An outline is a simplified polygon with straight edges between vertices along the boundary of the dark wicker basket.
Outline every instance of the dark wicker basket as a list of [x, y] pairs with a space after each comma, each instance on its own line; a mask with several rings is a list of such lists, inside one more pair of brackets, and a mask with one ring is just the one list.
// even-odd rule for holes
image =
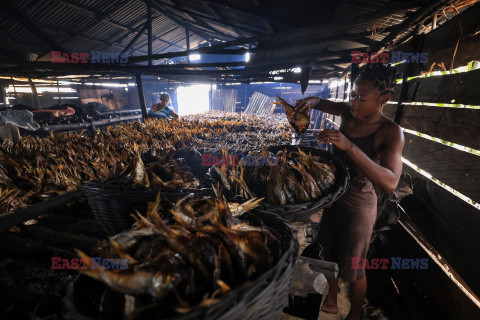
[[[95, 218], [102, 226], [105, 232], [109, 235], [114, 235], [131, 228], [134, 221], [131, 216], [136, 210], [142, 213], [146, 211], [147, 207], [147, 203], [155, 200], [159, 190], [141, 189], [123, 186], [110, 185], [90, 182], [86, 182], [83, 186], [84, 191]], [[171, 191], [160, 191], [162, 198], [174, 202], [180, 199], [190, 193], [195, 193], [201, 195], [213, 195], [212, 189], [187, 189], [173, 192]]]
[[[279, 215], [283, 218], [290, 222], [305, 222], [312, 213], [316, 213], [321, 209], [329, 207], [345, 193], [348, 188], [350, 176], [347, 166], [340, 160], [327, 151], [315, 148], [303, 146], [286, 145], [270, 146], [268, 150], [275, 153], [281, 150], [295, 151], [299, 148], [306, 153], [310, 153], [315, 156], [319, 156], [330, 161], [335, 165], [337, 169], [335, 182], [328, 194], [317, 200], [298, 204], [287, 204], [283, 205], [275, 204], [271, 204], [266, 201], [260, 203], [262, 209]], [[214, 183], [220, 182], [220, 178], [213, 166], [208, 172], [207, 177]], [[242, 201], [247, 200], [226, 191], [224, 191], [230, 201]]]
[[[279, 319], [287, 299], [292, 279], [294, 267], [298, 259], [298, 241], [296, 235], [297, 231], [285, 220], [274, 214], [267, 212], [255, 210], [255, 214], [263, 220], [267, 226], [275, 229], [282, 237], [282, 247], [283, 255], [275, 266], [254, 280], [240, 287], [233, 289], [215, 304], [209, 307], [203, 307], [195, 309], [186, 314], [179, 314], [175, 316], [161, 319], [177, 320], [244, 320], [248, 319], [269, 320], [275, 320]], [[91, 318], [79, 314], [75, 307], [71, 297], [65, 297], [66, 312], [63, 317], [67, 320], [94, 320]], [[153, 320], [160, 319], [160, 317], [150, 317], [146, 319]]]

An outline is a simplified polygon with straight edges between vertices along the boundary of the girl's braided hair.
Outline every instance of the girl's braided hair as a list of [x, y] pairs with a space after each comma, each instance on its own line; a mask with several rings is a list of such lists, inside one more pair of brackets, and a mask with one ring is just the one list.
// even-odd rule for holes
[[396, 79], [396, 68], [390, 65], [379, 63], [369, 63], [360, 68], [357, 80], [368, 80], [373, 81], [374, 87], [378, 89], [382, 94], [387, 93], [393, 93], [392, 87], [393, 89]]

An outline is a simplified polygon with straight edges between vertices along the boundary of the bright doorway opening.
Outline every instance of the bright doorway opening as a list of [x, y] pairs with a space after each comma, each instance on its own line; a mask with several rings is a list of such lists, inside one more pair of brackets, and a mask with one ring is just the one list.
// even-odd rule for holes
[[210, 106], [210, 85], [191, 85], [193, 86], [178, 87], [177, 89], [178, 109], [178, 113], [180, 116], [203, 113], [209, 110]]

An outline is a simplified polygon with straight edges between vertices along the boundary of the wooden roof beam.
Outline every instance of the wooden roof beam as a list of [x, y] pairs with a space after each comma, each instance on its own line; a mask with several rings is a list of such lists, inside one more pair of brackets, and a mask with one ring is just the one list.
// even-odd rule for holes
[[252, 0], [254, 5], [257, 8], [254, 10], [248, 10], [248, 6], [241, 6], [233, 4], [231, 2], [220, 0], [200, 0], [200, 1], [212, 4], [218, 6], [244, 13], [249, 15], [255, 18], [263, 20], [267, 27], [269, 32], [274, 32], [274, 25], [280, 25], [283, 27], [291, 27], [291, 26], [283, 24], [278, 23], [277, 21], [273, 20], [266, 16], [269, 12], [268, 8], [261, 6], [259, 2], [255, 0]]
[[202, 19], [190, 13], [186, 13], [184, 8], [180, 5], [178, 3], [176, 0], [171, 0], [174, 4], [174, 5], [177, 10], [177, 11], [182, 12], [187, 15], [200, 26], [204, 27], [203, 28], [211, 30], [212, 32], [220, 34], [227, 38], [235, 39], [235, 36], [228, 34], [216, 29], [208, 24]]
[[99, 45], [103, 45], [105, 47], [114, 47], [119, 49], [123, 49], [123, 47], [114, 43], [105, 42], [105, 41], [87, 36], [83, 35], [76, 35], [71, 31], [67, 29], [63, 29], [61, 30], [54, 28], [51, 26], [47, 26], [43, 28], [43, 29], [49, 32], [54, 33], [65, 35], [71, 38], [76, 37], [83, 39], [87, 41], [95, 43]]
[[[228, 24], [228, 20], [225, 15], [218, 10], [214, 7], [208, 3], [206, 2], [201, 1], [200, 3], [202, 3], [214, 16], [214, 17], [220, 21], [221, 21], [226, 25]], [[233, 30], [241, 37], [245, 37], [245, 34], [240, 30], [236, 27], [232, 27]]]
[[[184, 21], [178, 18], [170, 12], [166, 10], [155, 2], [151, 2], [152, 8], [165, 16], [174, 22], [184, 27], [185, 28], [189, 28], [192, 32], [196, 34], [200, 37], [207, 41], [212, 41], [212, 37], [211, 37], [201, 30], [194, 26], [190, 25]], [[147, 0], [140, 0], [145, 3], [146, 3]]]
[[[70, 7], [83, 14], [89, 16], [98, 20], [99, 21], [109, 24], [118, 28], [127, 31], [131, 31], [131, 28], [127, 26], [117, 22], [111, 19], [107, 18], [111, 13], [106, 15], [100, 12], [99, 12], [87, 7], [88, 6], [81, 5], [70, 0], [52, 0]], [[126, 2], [128, 1], [124, 1], [124, 3]]]
[[[86, 38], [90, 38], [83, 35], [86, 31], [95, 26], [100, 22], [104, 22], [119, 28], [123, 31], [127, 31], [126, 36], [133, 32], [137, 32], [139, 28], [135, 28], [125, 25], [117, 24], [112, 20], [108, 18], [124, 4], [130, 0], [124, 0], [119, 3], [116, 1], [112, 1], [105, 9], [114, 9], [107, 13], [101, 13], [93, 10], [87, 7], [74, 3], [68, 0], [53, 0], [68, 6], [75, 9], [80, 12], [95, 19], [94, 21], [83, 28], [79, 31], [75, 33], [69, 31], [70, 38], [81, 37]], [[112, 47], [123, 48], [114, 43], [121, 43], [121, 39], [124, 37], [121, 37], [115, 41], [109, 42], [102, 41], [105, 46], [98, 50], [104, 50], [105, 48]], [[95, 42], [101, 41], [96, 39], [95, 38]], [[134, 25], [138, 23], [137, 21]]]
[[[269, 32], [273, 33], [275, 32], [275, 28], [273, 26], [271, 22], [265, 19], [265, 21], [264, 22]], [[257, 11], [263, 12], [263, 8], [259, 1], [260, 0], [252, 0], [252, 2], [257, 9]]]
[[[204, 54], [218, 52], [224, 48], [232, 47], [245, 44], [254, 43], [267, 40], [272, 36], [270, 35], [258, 36], [238, 39], [213, 45], [208, 47], [204, 47], [188, 51], [178, 52], [169, 52], [150, 56], [152, 57], [144, 56], [145, 57], [139, 56], [133, 57], [132, 62], [137, 62], [148, 61], [148, 59], [160, 59], [184, 56], [194, 53], [199, 53]], [[350, 39], [363, 38], [372, 34], [369, 31], [363, 32], [322, 37], [306, 41], [304, 40], [299, 41], [293, 40], [285, 41], [280, 44], [267, 48], [270, 49], [279, 49], [299, 45], [304, 45], [312, 41], [321, 42], [325, 41], [326, 42], [338, 40], [346, 40]], [[253, 49], [240, 49], [244, 51], [235, 53], [234, 49], [230, 49], [221, 53], [225, 54], [241, 54], [247, 52], [259, 52], [265, 49]], [[383, 32], [389, 32], [394, 27], [387, 27]]]
[[110, 74], [140, 74], [157, 76], [162, 74], [169, 75], [193, 75], [191, 76], [212, 75], [218, 76], [227, 75], [233, 76], [236, 75], [249, 75], [259, 73], [268, 73], [269, 71], [283, 69], [291, 69], [298, 66], [304, 67], [321, 66], [335, 67], [334, 64], [345, 62], [345, 58], [340, 58], [328, 60], [318, 61], [311, 59], [308, 61], [293, 57], [287, 61], [268, 61], [267, 64], [241, 69], [219, 70], [189, 70], [185, 68], [239, 66], [244, 65], [244, 62], [234, 63], [196, 64], [189, 64], [182, 68], [183, 65], [172, 66], [166, 65], [156, 65], [151, 67], [135, 65], [131, 65], [127, 66], [116, 64], [57, 64], [53, 67], [51, 63], [47, 62], [28, 62], [12, 60], [8, 67], [0, 68], [0, 72], [7, 74], [43, 74], [50, 75], [83, 74], [95, 74], [99, 73]]
[[[161, 39], [161, 37], [165, 36], [165, 35], [178, 29], [180, 26], [176, 25], [178, 26], [176, 26], [168, 31], [165, 32], [155, 37], [154, 35], [153, 39], [155, 41]], [[167, 48], [172, 47], [170, 46], [175, 46], [182, 49], [183, 51], [183, 47], [176, 45], [184, 39], [180, 39], [182, 40], [179, 40], [170, 44]], [[143, 43], [143, 44], [137, 46], [136, 48], [132, 49], [132, 51], [137, 51], [147, 45], [147, 43]]]
[[[217, 19], [213, 17], [206, 15], [202, 13], [195, 12], [189, 9], [183, 8], [182, 12], [200, 18], [216, 23], [224, 25], [228, 27], [233, 27], [249, 33], [262, 33], [266, 30], [257, 28], [250, 26], [241, 25], [232, 23], [231, 21], [222, 21], [221, 19]], [[157, 2], [161, 2], [163, 6], [175, 10], [175, 6], [160, 0], [157, 0]]]
[[[124, 31], [119, 31], [116, 36], [111, 37], [114, 38], [119, 37], [113, 42], [120, 43], [127, 37], [131, 34], [134, 33], [136, 34], [141, 27], [145, 24], [143, 17], [142, 17], [135, 22], [130, 25], [130, 30]], [[161, 16], [161, 14], [155, 12], [153, 13], [152, 14], [152, 20], [153, 20]]]
[[145, 31], [148, 27], [148, 25], [146, 22], [138, 31], [137, 33], [127, 45], [122, 51], [121, 53], [124, 53], [128, 51], [135, 43]]
[[[150, 58], [155, 59], [168, 58], [187, 55], [194, 52], [197, 53], [205, 53], [213, 51], [217, 49], [225, 48], [262, 41], [278, 39], [289, 40], [295, 42], [295, 39], [299, 37], [305, 37], [305, 34], [311, 33], [314, 38], [314, 30], [317, 34], [319, 30], [324, 30], [330, 28], [341, 28], [339, 27], [348, 28], [356, 25], [359, 23], [365, 22], [365, 18], [359, 19], [352, 21], [348, 24], [344, 23], [340, 24], [332, 24], [298, 29], [286, 32], [263, 35], [237, 39], [208, 47], [193, 50], [189, 52], [178, 53], [168, 53], [150, 57], [134, 57], [135, 62], [146, 61]], [[350, 38], [359, 37], [364, 37], [370, 35], [369, 31], [353, 34], [346, 34], [335, 36], [330, 36], [313, 39], [309, 39], [308, 41], [314, 40], [317, 41], [333, 41], [340, 37]], [[372, 21], [376, 19], [378, 15], [388, 13], [387, 9], [382, 8], [369, 15], [367, 21]], [[392, 10], [403, 8], [408, 5], [412, 7], [412, 1], [406, 1], [408, 2], [403, 2], [390, 8]], [[382, 32], [393, 32], [396, 26], [388, 27]]]

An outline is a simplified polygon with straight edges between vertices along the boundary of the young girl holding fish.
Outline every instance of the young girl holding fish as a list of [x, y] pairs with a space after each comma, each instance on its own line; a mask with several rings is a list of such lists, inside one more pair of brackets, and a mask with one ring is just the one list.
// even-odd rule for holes
[[[314, 109], [343, 117], [339, 130], [323, 130], [316, 136], [319, 142], [333, 144], [333, 154], [346, 163], [349, 168], [351, 179], [349, 187], [344, 195], [323, 213], [317, 240], [322, 247], [324, 259], [338, 263], [339, 269], [339, 277], [350, 283], [351, 309], [346, 319], [351, 320], [361, 319], [363, 311], [362, 307], [367, 287], [365, 268], [352, 268], [352, 259], [366, 259], [372, 232], [377, 216], [377, 199], [373, 185], [388, 193], [392, 192], [396, 189], [402, 170], [402, 153], [404, 145], [404, 137], [401, 128], [382, 113], [383, 108], [390, 99], [395, 81], [395, 68], [384, 64], [368, 64], [361, 68], [352, 88], [350, 103], [334, 102], [316, 97], [305, 98], [296, 102], [295, 106], [298, 111], [308, 111]], [[329, 280], [329, 292], [322, 302], [321, 311], [328, 313], [338, 313], [337, 298], [338, 278]]]

